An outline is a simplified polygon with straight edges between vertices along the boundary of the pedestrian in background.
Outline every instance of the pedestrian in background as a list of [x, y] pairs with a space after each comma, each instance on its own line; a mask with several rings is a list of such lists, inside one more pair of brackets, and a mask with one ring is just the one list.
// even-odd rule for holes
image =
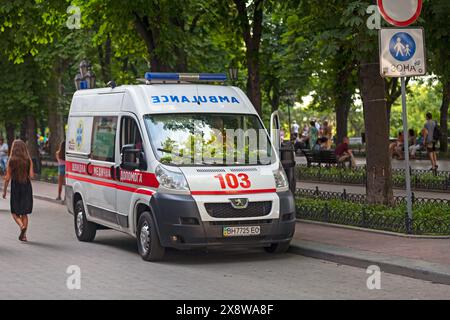
[[332, 127], [333, 126], [329, 125], [328, 121], [324, 121], [323, 124], [322, 129], [322, 133], [321, 135], [322, 137], [327, 139], [325, 147], [327, 151], [328, 150], [331, 149], [332, 139]]
[[438, 127], [436, 122], [432, 118], [432, 114], [428, 112], [426, 115], [426, 122], [422, 131], [422, 132], [424, 139], [423, 143], [426, 148], [427, 151], [431, 162], [432, 167], [431, 170], [435, 171], [438, 167], [437, 163], [436, 144], [437, 140], [435, 138], [435, 132], [437, 128]]
[[310, 149], [313, 149], [317, 142], [319, 134], [319, 130], [317, 129], [315, 121], [311, 121], [310, 123], [309, 136], [309, 143]]
[[345, 163], [348, 162], [350, 168], [355, 169], [356, 167], [356, 162], [353, 153], [351, 149], [349, 149], [349, 139], [348, 137], [344, 137], [342, 143], [337, 146], [335, 150], [335, 154], [339, 163], [343, 164], [345, 167]]
[[26, 233], [28, 228], [28, 215], [32, 213], [33, 205], [33, 196], [32, 187], [30, 179], [34, 177], [32, 160], [31, 159], [25, 143], [21, 140], [15, 140], [12, 145], [10, 157], [7, 166], [3, 192], [3, 199], [5, 199], [9, 183], [11, 182], [11, 187], [10, 204], [12, 217], [19, 227], [20, 230], [19, 241], [27, 241]]
[[65, 184], [65, 170], [66, 166], [65, 155], [65, 141], [61, 141], [58, 151], [56, 153], [56, 157], [58, 164], [58, 195], [56, 199], [57, 200], [61, 200], [62, 189]]
[[8, 159], [8, 144], [4, 142], [4, 138], [2, 137], [0, 137], [0, 161], [1, 171], [3, 175], [6, 171], [6, 167]]
[[299, 136], [299, 126], [296, 121], [297, 120], [294, 120], [291, 127], [291, 139], [295, 141]]

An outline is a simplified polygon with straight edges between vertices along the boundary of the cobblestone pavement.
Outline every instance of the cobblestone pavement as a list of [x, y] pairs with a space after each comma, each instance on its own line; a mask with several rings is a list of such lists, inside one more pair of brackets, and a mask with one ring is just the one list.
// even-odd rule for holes
[[[208, 253], [201, 251], [183, 252], [169, 251], [165, 262], [155, 263], [145, 262], [138, 256], [134, 239], [114, 231], [99, 231], [95, 243], [81, 243], [76, 240], [73, 230], [72, 218], [61, 205], [35, 199], [35, 211], [30, 218], [29, 243], [21, 243], [17, 240], [18, 230], [7, 212], [9, 200], [0, 200], [0, 299], [209, 299], [357, 299], [397, 299], [450, 298], [450, 286], [440, 285], [418, 280], [382, 273], [381, 290], [368, 290], [366, 286], [367, 275], [364, 269], [349, 267], [291, 254], [272, 256], [259, 249], [243, 250], [215, 250]], [[81, 267], [81, 290], [69, 290], [65, 284], [69, 275], [65, 272], [70, 264]]]

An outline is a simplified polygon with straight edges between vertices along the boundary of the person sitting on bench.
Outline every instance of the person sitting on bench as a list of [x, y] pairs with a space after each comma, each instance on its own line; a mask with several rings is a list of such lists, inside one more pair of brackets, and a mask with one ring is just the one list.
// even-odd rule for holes
[[319, 137], [317, 141], [315, 146], [311, 149], [315, 152], [319, 152], [323, 150], [327, 150], [327, 145], [328, 139], [325, 137]]
[[345, 164], [347, 161], [349, 164], [350, 168], [355, 168], [356, 166], [355, 160], [353, 155], [352, 150], [349, 149], [349, 139], [348, 137], [344, 137], [343, 142], [336, 147], [335, 152], [336, 157], [339, 163]]

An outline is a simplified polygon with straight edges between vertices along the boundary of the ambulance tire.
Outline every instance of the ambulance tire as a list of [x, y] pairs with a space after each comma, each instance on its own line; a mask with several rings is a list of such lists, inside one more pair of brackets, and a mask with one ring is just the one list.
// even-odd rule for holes
[[91, 242], [95, 239], [97, 228], [96, 224], [88, 221], [86, 217], [84, 205], [82, 200], [78, 200], [75, 205], [74, 220], [75, 232], [77, 237], [79, 241], [86, 242]]
[[288, 250], [290, 246], [290, 241], [286, 241], [286, 242], [273, 243], [271, 246], [263, 248], [269, 253], [278, 254], [286, 253]]
[[147, 261], [154, 262], [162, 260], [165, 253], [165, 248], [161, 246], [156, 227], [154, 220], [150, 212], [143, 212], [140, 217], [138, 221], [137, 232], [137, 240], [138, 250], [143, 260]]

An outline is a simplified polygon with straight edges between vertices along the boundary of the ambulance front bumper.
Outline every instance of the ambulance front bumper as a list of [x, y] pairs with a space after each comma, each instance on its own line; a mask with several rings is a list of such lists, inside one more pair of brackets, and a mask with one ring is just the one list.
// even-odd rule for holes
[[[158, 193], [154, 194], [150, 202], [150, 206], [154, 215], [160, 241], [162, 246], [180, 249], [185, 249], [218, 246], [268, 246], [274, 243], [290, 241], [294, 235], [295, 229], [295, 208], [293, 196], [290, 191], [277, 193], [279, 200], [279, 215], [277, 219], [261, 217], [257, 217], [250, 219], [234, 220], [226, 219], [211, 221], [202, 221], [197, 204], [193, 197], [189, 195], [178, 195]], [[224, 237], [223, 233], [224, 227], [244, 227], [247, 226], [257, 226], [261, 229], [259, 235], [249, 236]]]

